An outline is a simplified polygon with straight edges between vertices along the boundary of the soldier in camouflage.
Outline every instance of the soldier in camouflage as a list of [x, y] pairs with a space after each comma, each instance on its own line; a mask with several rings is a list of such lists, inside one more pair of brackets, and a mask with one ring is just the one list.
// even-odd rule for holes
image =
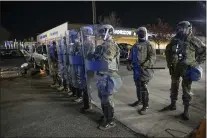
[[[83, 73], [84, 75], [84, 69], [82, 65], [74, 65], [75, 67], [76, 73], [77, 89], [77, 97], [74, 101], [78, 103], [81, 102], [82, 102], [83, 98], [82, 97], [83, 91], [83, 87], [82, 87], [84, 84], [83, 80], [84, 82], [83, 75], [84, 77]], [[74, 56], [82, 56], [82, 53], [80, 39], [80, 35], [79, 33], [77, 34], [78, 36], [77, 40], [74, 44]]]
[[121, 78], [118, 74], [117, 72], [119, 67], [119, 63], [120, 51], [118, 45], [113, 41], [112, 36], [114, 32], [114, 28], [110, 25], [103, 25], [103, 26], [99, 28], [99, 34], [102, 38], [104, 41], [104, 42], [101, 46], [97, 47], [95, 55], [94, 54], [96, 60], [104, 61], [108, 63], [108, 71], [98, 72], [97, 75], [98, 79], [97, 81], [98, 95], [101, 101], [101, 108], [102, 106], [103, 115], [101, 118], [102, 121], [98, 129], [105, 130], [115, 126], [114, 119], [114, 104], [112, 98], [113, 97], [114, 87], [109, 85], [111, 84], [108, 82], [112, 79], [110, 78]]
[[137, 101], [132, 104], [128, 104], [131, 106], [138, 106], [139, 104], [143, 104], [143, 108], [140, 110], [140, 114], [146, 114], [146, 112], [149, 106], [149, 92], [147, 88], [147, 85], [152, 78], [153, 76], [153, 70], [148, 68], [152, 68], [156, 59], [156, 54], [154, 49], [150, 43], [149, 43], [147, 35], [147, 29], [144, 27], [139, 27], [137, 31], [138, 39], [137, 43], [132, 47], [130, 52], [129, 55], [127, 68], [128, 70], [132, 70], [133, 68], [133, 73], [136, 89], [136, 90], [138, 101]]
[[182, 96], [184, 108], [184, 112], [182, 116], [184, 120], [189, 120], [189, 113], [188, 111], [190, 103], [192, 98], [191, 91], [192, 80], [191, 80], [184, 75], [188, 68], [191, 67], [196, 67], [205, 62], [206, 58], [206, 48], [204, 44], [197, 38], [192, 34], [192, 26], [190, 22], [186, 21], [181, 21], [177, 26], [176, 32], [176, 36], [172, 38], [171, 42], [167, 45], [165, 53], [166, 55], [167, 66], [168, 66], [171, 77], [171, 92], [170, 96], [171, 100], [171, 104], [168, 106], [162, 109], [161, 111], [172, 110], [176, 110], [176, 100], [177, 100], [180, 81], [180, 77], [182, 77], [182, 86], [183, 94]]
[[[77, 65], [75, 65], [70, 62], [69, 65], [70, 63], [70, 76], [69, 76], [71, 80], [72, 86], [72, 93], [71, 98], [75, 98], [76, 103], [77, 102], [81, 102], [82, 100], [82, 94], [79, 88], [79, 84], [77, 79], [78, 75], [77, 77], [78, 72], [77, 69]], [[76, 56], [79, 52], [80, 47], [81, 47], [79, 38], [78, 33], [76, 30], [70, 30], [70, 36], [71, 42], [69, 48], [69, 56]]]
[[49, 46], [49, 51], [51, 63], [51, 71], [53, 79], [53, 84], [50, 86], [54, 88], [55, 87], [59, 87], [61, 83], [61, 81], [58, 75], [58, 58], [56, 44], [54, 41], [50, 47]]

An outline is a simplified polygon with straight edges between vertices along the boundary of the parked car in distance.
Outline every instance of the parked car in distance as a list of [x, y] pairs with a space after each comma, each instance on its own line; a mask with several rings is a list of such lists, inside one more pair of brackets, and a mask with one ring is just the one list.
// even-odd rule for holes
[[132, 46], [132, 45], [125, 43], [118, 43], [118, 45], [120, 49], [120, 61], [126, 61], [128, 58], [130, 50]]
[[48, 59], [47, 54], [47, 52], [46, 45], [42, 45], [38, 46], [39, 47], [33, 49], [32, 53], [31, 60], [33, 63], [34, 68], [40, 67], [43, 68], [44, 64], [46, 64]]
[[26, 58], [20, 50], [16, 49], [0, 49], [0, 77], [1, 79], [8, 78], [18, 77], [23, 75], [27, 74], [27, 72], [29, 65], [26, 59]]

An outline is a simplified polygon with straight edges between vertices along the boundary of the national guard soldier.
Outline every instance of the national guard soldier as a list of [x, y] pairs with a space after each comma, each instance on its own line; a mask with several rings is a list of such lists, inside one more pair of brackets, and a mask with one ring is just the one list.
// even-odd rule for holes
[[173, 37], [171, 41], [167, 46], [165, 51], [167, 64], [171, 77], [171, 92], [170, 96], [171, 100], [171, 104], [168, 106], [162, 109], [161, 111], [172, 110], [176, 110], [176, 100], [177, 100], [180, 81], [180, 77], [182, 77], [182, 87], [183, 93], [182, 98], [184, 107], [184, 111], [182, 115], [183, 119], [185, 120], [189, 120], [189, 114], [188, 110], [192, 99], [191, 90], [192, 81], [196, 81], [200, 79], [196, 79], [192, 77], [196, 72], [200, 74], [200, 70], [198, 69], [199, 65], [205, 62], [206, 58], [206, 48], [204, 44], [197, 38], [192, 34], [192, 25], [190, 22], [186, 21], [182, 21], [177, 25], [176, 32], [176, 36]]
[[114, 32], [114, 28], [110, 25], [103, 25], [98, 29], [98, 33], [104, 41], [103, 43], [99, 48], [100, 51], [96, 53], [95, 57], [94, 57], [96, 61], [100, 61], [100, 63], [104, 63], [98, 67], [108, 68], [106, 70], [98, 71], [97, 74], [97, 84], [96, 84], [98, 91], [98, 95], [100, 99], [103, 113], [103, 116], [101, 117], [102, 121], [99, 127], [99, 129], [104, 130], [106, 130], [115, 126], [114, 119], [114, 104], [112, 99], [113, 93], [118, 91], [118, 89], [120, 89], [122, 82], [121, 78], [118, 74], [117, 72], [119, 68], [119, 64], [120, 50], [118, 46], [114, 41], [112, 37], [112, 36]]
[[74, 98], [76, 98], [75, 101], [77, 102], [81, 102], [82, 100], [82, 93], [79, 88], [78, 79], [77, 81], [78, 75], [77, 77], [78, 71], [77, 65], [79, 64], [79, 60], [76, 58], [79, 58], [75, 55], [78, 55], [80, 51], [81, 50], [79, 50], [81, 46], [80, 43], [80, 38], [78, 32], [76, 30], [72, 29], [69, 33], [70, 37], [70, 43], [69, 56], [70, 72], [72, 83], [72, 93], [74, 94], [70, 95]]
[[58, 76], [58, 59], [57, 50], [56, 43], [57, 42], [53, 41], [49, 48], [49, 54], [51, 62], [51, 71], [53, 79], [53, 84], [50, 86], [54, 88], [55, 87], [61, 86], [60, 85], [60, 80]]
[[138, 39], [137, 43], [132, 47], [130, 52], [128, 60], [129, 62], [127, 66], [128, 71], [133, 69], [133, 77], [135, 82], [137, 97], [138, 101], [137, 101], [132, 104], [129, 105], [132, 106], [138, 106], [139, 104], [143, 104], [143, 106], [141, 110], [140, 109], [140, 114], [146, 114], [146, 112], [149, 106], [149, 92], [147, 88], [147, 85], [152, 78], [153, 76], [153, 70], [148, 68], [152, 68], [156, 59], [156, 56], [155, 51], [151, 44], [149, 43], [147, 33], [147, 29], [144, 27], [139, 27], [137, 31]]
[[60, 87], [57, 88], [57, 90], [62, 92], [63, 91], [67, 92], [68, 91], [67, 88], [68, 90], [67, 83], [67, 68], [66, 61], [67, 63], [66, 50], [67, 50], [66, 47], [67, 49], [66, 42], [66, 37], [62, 37], [64, 38], [61, 38], [59, 45], [58, 53], [58, 57], [60, 72], [61, 83]]

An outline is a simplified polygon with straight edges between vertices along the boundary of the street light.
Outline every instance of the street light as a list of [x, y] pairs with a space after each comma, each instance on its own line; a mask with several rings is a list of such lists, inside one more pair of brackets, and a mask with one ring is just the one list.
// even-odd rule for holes
[[93, 17], [93, 25], [97, 24], [96, 23], [96, 6], [95, 1], [92, 1], [92, 5]]
[[94, 32], [95, 38], [95, 46], [97, 46], [97, 42], [96, 37], [97, 39], [96, 34], [96, 6], [95, 1], [92, 1], [92, 5], [93, 19]]

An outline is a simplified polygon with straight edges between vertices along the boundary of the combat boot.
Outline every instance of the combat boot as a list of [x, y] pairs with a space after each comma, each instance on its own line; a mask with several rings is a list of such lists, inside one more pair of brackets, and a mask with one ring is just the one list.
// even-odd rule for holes
[[184, 120], [189, 120], [190, 119], [189, 110], [188, 112], [189, 108], [189, 107], [190, 106], [186, 105], [184, 107], [184, 114], [183, 112], [182, 116]]
[[74, 102], [79, 103], [83, 101], [82, 97], [80, 97], [76, 99], [75, 98]]
[[129, 104], [129, 106], [134, 107], [135, 107], [142, 104], [142, 101], [140, 100], [137, 101], [131, 104]]
[[76, 98], [77, 93], [76, 92], [76, 88], [72, 87], [71, 86], [72, 91], [72, 95], [70, 92], [69, 94], [69, 98], [72, 99]]
[[104, 120], [104, 105], [102, 103], [101, 106], [103, 114], [103, 115], [96, 121], [101, 122]]
[[76, 99], [73, 101], [79, 103], [83, 101], [82, 94], [82, 90], [81, 90], [77, 88], [76, 91], [77, 95], [77, 99]]
[[55, 88], [57, 88], [59, 85], [55, 83], [51, 85], [50, 86], [50, 87]]
[[83, 113], [90, 112], [92, 109], [92, 105], [88, 105], [90, 106], [86, 108], [87, 107], [83, 107], [80, 109], [81, 113]]
[[167, 106], [160, 110], [163, 111], [171, 111], [169, 110], [173, 111], [171, 110], [176, 110], [176, 101], [171, 101], [171, 104]]
[[63, 88], [65, 87], [61, 86], [57, 88], [57, 91], [61, 92], [65, 89]]
[[68, 94], [68, 96], [71, 96], [73, 94], [70, 88], [67, 88], [66, 91]]
[[100, 130], [107, 130], [116, 126], [115, 122], [114, 121], [114, 110], [112, 106], [110, 105], [105, 105], [104, 108], [104, 118], [99, 127]]
[[90, 111], [91, 111], [92, 108], [91, 101], [89, 98], [87, 89], [83, 89], [82, 91], [83, 95], [83, 105], [85, 105], [81, 108], [81, 112], [84, 113]]
[[138, 112], [142, 115], [145, 115], [147, 112], [149, 106], [148, 101], [149, 103], [148, 93], [144, 92], [146, 93], [142, 93], [142, 96], [143, 106], [141, 110]]

